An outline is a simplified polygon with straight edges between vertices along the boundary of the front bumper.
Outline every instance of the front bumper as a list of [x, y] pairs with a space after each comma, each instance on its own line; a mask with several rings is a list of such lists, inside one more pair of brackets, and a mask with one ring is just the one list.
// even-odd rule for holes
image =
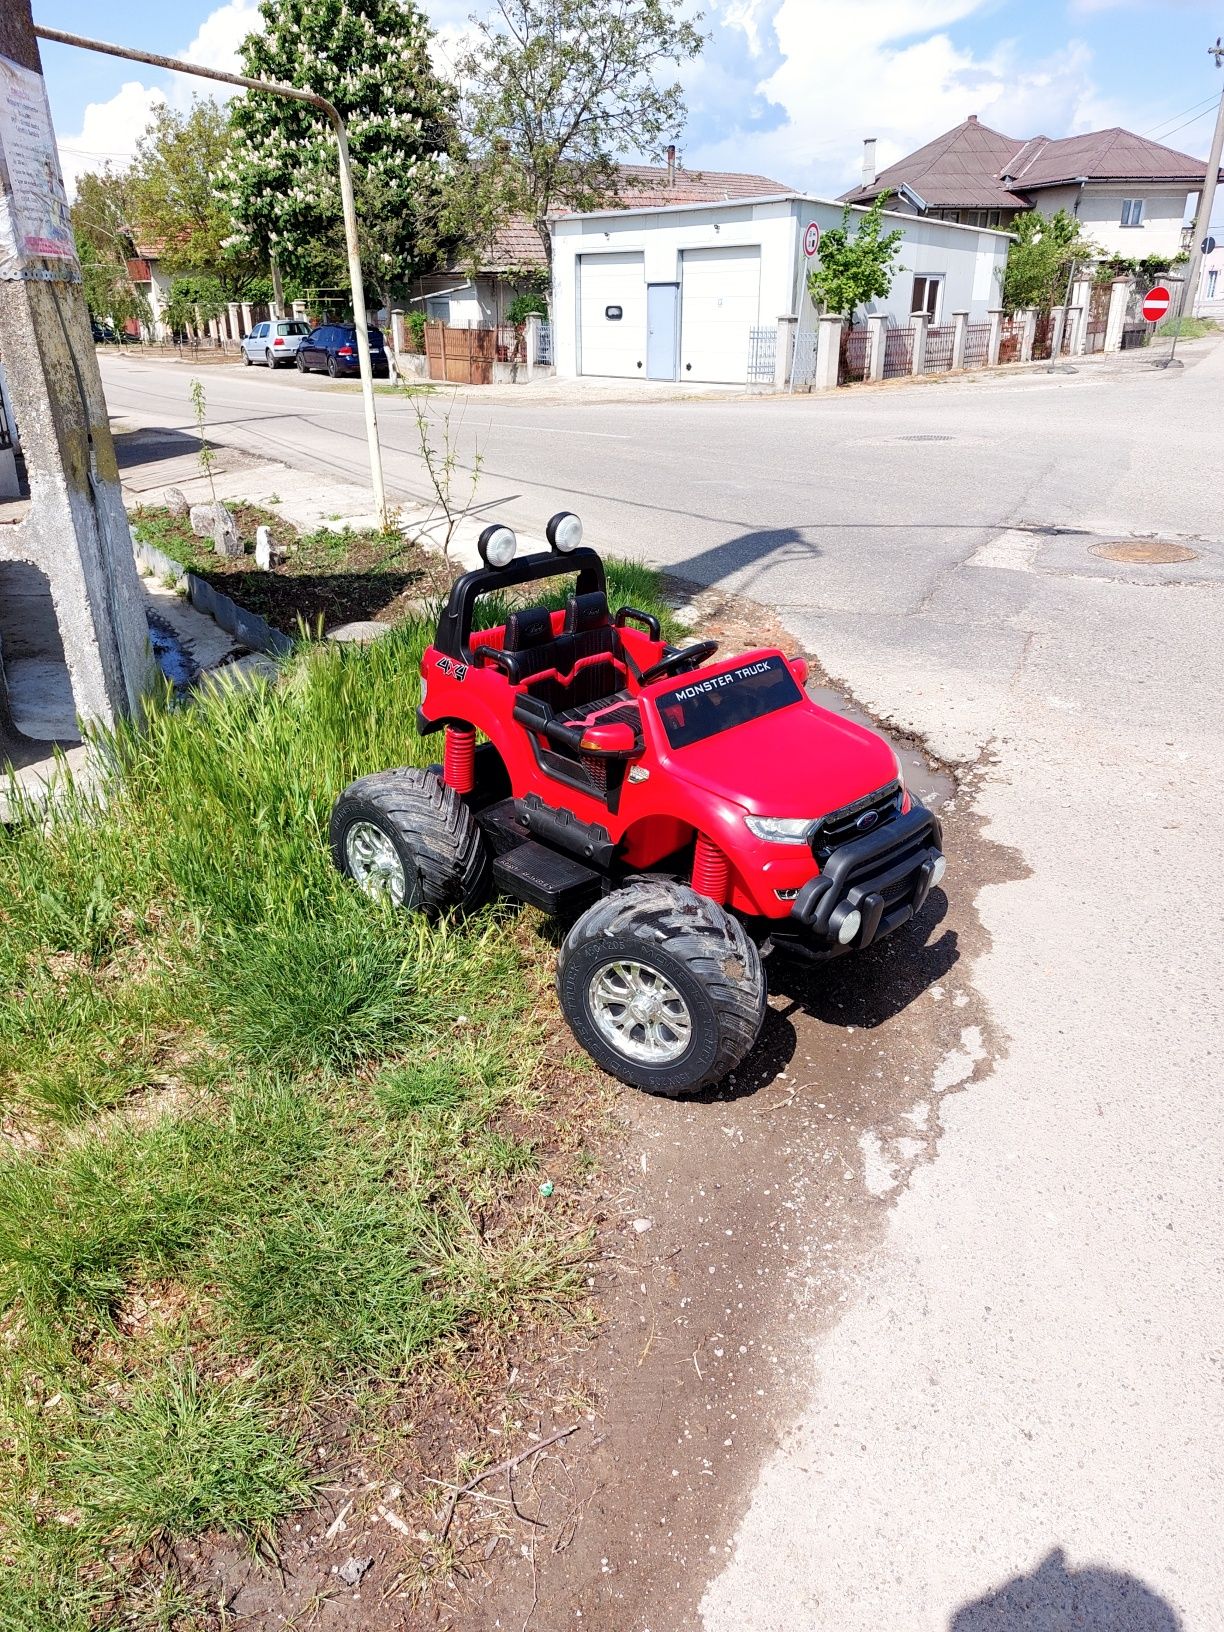
[[[830, 856], [822, 872], [802, 887], [788, 918], [770, 927], [775, 945], [820, 961], [871, 945], [901, 926], [921, 910], [931, 889], [936, 862], [942, 852], [942, 830], [938, 818], [916, 802], [908, 810], [872, 833], [839, 846]], [[861, 929], [847, 945], [838, 942], [837, 925], [846, 914], [837, 910], [843, 907], [861, 912]]]

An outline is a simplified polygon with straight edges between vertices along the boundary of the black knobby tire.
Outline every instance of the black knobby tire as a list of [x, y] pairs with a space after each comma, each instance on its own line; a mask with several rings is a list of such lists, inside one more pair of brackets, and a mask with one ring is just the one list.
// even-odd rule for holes
[[[575, 1037], [602, 1068], [623, 1081], [653, 1094], [676, 1097], [719, 1082], [742, 1062], [758, 1037], [766, 1009], [766, 982], [759, 955], [740, 923], [721, 907], [684, 885], [647, 879], [604, 897], [578, 920], [565, 939], [558, 958], [557, 987], [561, 1005]], [[660, 974], [685, 1001], [691, 1021], [691, 1035], [684, 1053], [662, 1064], [647, 1063], [615, 1048], [595, 1018], [591, 993], [601, 971], [621, 959]]]
[[334, 864], [342, 873], [355, 878], [346, 843], [354, 824], [369, 823], [390, 839], [402, 864], [406, 884], [403, 907], [436, 916], [446, 912], [471, 910], [483, 902], [488, 888], [489, 864], [484, 839], [472, 814], [459, 795], [432, 772], [412, 767], [395, 769], [362, 778], [346, 788], [333, 807], [329, 836]]

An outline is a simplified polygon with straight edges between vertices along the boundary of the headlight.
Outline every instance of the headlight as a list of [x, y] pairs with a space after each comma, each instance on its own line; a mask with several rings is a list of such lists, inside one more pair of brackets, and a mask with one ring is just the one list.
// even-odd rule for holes
[[553, 549], [561, 553], [569, 553], [578, 548], [582, 541], [583, 527], [580, 518], [571, 512], [559, 512], [547, 522], [546, 533], [547, 541]]
[[750, 832], [760, 839], [770, 842], [800, 845], [808, 843], [816, 823], [810, 819], [745, 816], [745, 822]]
[[906, 786], [904, 770], [898, 755], [895, 750], [890, 749], [893, 757], [896, 779], [904, 796]]
[[516, 535], [511, 529], [499, 524], [493, 524], [485, 529], [481, 534], [478, 541], [478, 550], [486, 565], [492, 568], [498, 569], [508, 566], [515, 554], [517, 543]]

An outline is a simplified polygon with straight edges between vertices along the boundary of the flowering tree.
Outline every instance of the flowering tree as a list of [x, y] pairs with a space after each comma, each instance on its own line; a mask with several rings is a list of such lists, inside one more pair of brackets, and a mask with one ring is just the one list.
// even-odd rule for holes
[[[429, 58], [430, 29], [415, 0], [261, 0], [264, 31], [248, 36], [241, 50], [246, 75], [279, 80], [322, 94], [337, 107], [347, 124], [361, 234], [363, 269], [384, 302], [434, 248], [444, 159], [453, 139], [451, 93], [432, 71]], [[341, 305], [347, 285], [335, 139], [324, 116], [304, 103], [251, 92], [232, 103], [235, 147], [219, 178], [238, 231], [230, 245], [245, 245], [276, 261], [294, 285], [325, 297], [334, 291]]]

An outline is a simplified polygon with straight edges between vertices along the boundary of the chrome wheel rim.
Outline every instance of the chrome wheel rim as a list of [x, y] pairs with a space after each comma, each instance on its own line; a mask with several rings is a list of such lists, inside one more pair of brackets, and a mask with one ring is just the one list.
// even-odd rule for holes
[[346, 861], [351, 877], [366, 894], [376, 899], [389, 899], [397, 906], [403, 906], [407, 893], [407, 879], [403, 864], [393, 843], [383, 831], [372, 823], [361, 821], [353, 824], [347, 831], [344, 842]]
[[674, 985], [656, 969], [636, 961], [621, 959], [602, 964], [591, 977], [588, 990], [590, 1012], [601, 1035], [621, 1056], [644, 1063], [663, 1066], [678, 1059], [686, 1050], [692, 1038], [692, 1018], [686, 1002]]

